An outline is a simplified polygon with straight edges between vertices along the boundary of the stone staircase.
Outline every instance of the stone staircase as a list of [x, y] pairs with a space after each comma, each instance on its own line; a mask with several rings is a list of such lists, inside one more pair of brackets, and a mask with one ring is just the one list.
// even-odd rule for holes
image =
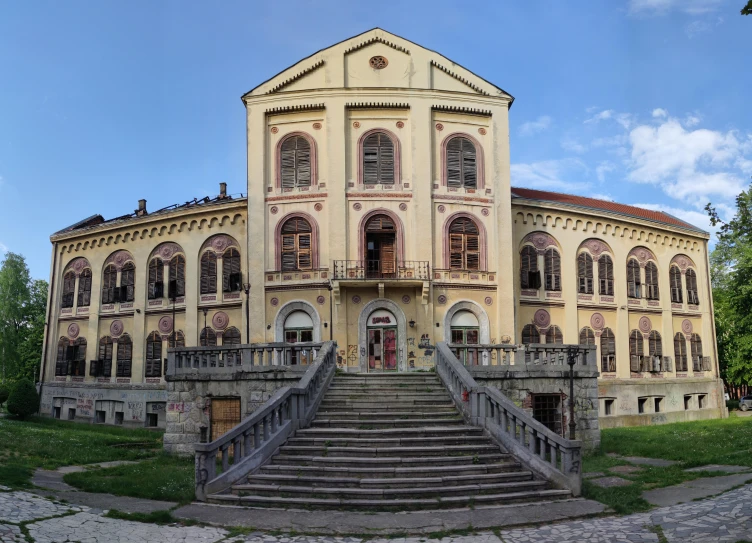
[[259, 507], [301, 507], [322, 509], [405, 510], [547, 501], [571, 497], [571, 491], [552, 488], [548, 482], [537, 479], [480, 429], [466, 425], [440, 380], [434, 373], [399, 373], [395, 374], [344, 374], [335, 377], [320, 406], [310, 428], [298, 430], [279, 450], [268, 463], [224, 493], [209, 495], [208, 502]]

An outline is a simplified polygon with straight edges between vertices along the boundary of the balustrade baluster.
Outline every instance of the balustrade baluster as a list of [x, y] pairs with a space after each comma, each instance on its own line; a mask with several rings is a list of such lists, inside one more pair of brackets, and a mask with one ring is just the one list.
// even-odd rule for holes
[[221, 447], [222, 462], [222, 466], [223, 472], [227, 471], [229, 467], [229, 444], [226, 444]]

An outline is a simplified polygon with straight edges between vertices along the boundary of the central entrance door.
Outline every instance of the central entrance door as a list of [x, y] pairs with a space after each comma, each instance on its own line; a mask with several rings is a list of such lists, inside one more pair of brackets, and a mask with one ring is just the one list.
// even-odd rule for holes
[[451, 333], [451, 342], [455, 347], [455, 351], [461, 361], [467, 366], [479, 365], [478, 350], [477, 345], [480, 343], [479, 338], [479, 324], [476, 316], [472, 313], [468, 311], [459, 311], [453, 315], [450, 323]]
[[397, 352], [397, 333], [396, 320], [392, 314], [385, 310], [378, 310], [369, 315], [367, 328], [368, 338], [368, 371], [396, 371], [398, 367]]
[[365, 228], [366, 263], [365, 261], [366, 274], [367, 278], [394, 278], [396, 273], [396, 228], [391, 218], [385, 215], [376, 215], [367, 221]]

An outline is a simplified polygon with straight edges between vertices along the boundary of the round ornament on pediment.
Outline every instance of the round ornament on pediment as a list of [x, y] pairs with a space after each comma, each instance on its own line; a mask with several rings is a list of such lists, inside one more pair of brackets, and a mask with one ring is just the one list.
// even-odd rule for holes
[[486, 305], [490, 306], [491, 305], [493, 304], [493, 298], [489, 296], [487, 297], [485, 297], [484, 301]]
[[440, 205], [437, 207], [437, 211], [440, 213], [444, 213], [446, 209], [444, 205]]
[[229, 324], [229, 317], [224, 311], [216, 312], [212, 318], [212, 325], [215, 330], [224, 330]]
[[74, 340], [78, 337], [80, 332], [80, 328], [78, 324], [74, 323], [71, 323], [68, 327], [67, 331], [67, 335], [69, 339]]
[[362, 205], [358, 202], [357, 202], [353, 204], [353, 208], [355, 211], [359, 211], [362, 209]]
[[82, 257], [75, 259], [72, 264], [72, 267], [76, 275], [80, 275], [85, 268], [90, 267], [88, 260]]
[[482, 135], [486, 135], [487, 132], [486, 129], [481, 127], [481, 128], [478, 129], [479, 134]]
[[320, 203], [316, 203], [314, 206], [315, 211], [319, 212], [322, 211], [323, 207], [324, 206]]
[[124, 328], [124, 323], [120, 320], [113, 320], [110, 327], [110, 332], [113, 337], [118, 337], [123, 334]]
[[119, 251], [114, 257], [113, 261], [118, 268], [122, 268], [122, 267], [128, 259], [129, 255], [129, 254], [123, 251]]
[[229, 238], [220, 234], [213, 239], [211, 244], [214, 249], [219, 252], [223, 252], [231, 243]]
[[402, 121], [397, 121], [396, 123], [396, 127], [400, 129], [404, 127], [404, 122]]
[[652, 329], [652, 324], [650, 320], [647, 316], [642, 316], [639, 320], [638, 326], [640, 331], [644, 334], [649, 334]]
[[319, 122], [314, 122], [312, 126], [314, 130], [319, 130], [322, 128], [322, 124]]
[[542, 233], [535, 233], [529, 237], [529, 241], [531, 242], [538, 252], [542, 252], [549, 246], [555, 245], [555, 242], [552, 237], [546, 234]]
[[403, 304], [409, 304], [411, 301], [411, 297], [408, 295], [403, 295], [402, 300]]
[[686, 335], [691, 335], [693, 332], [693, 326], [692, 322], [688, 319], [684, 319], [681, 324], [682, 332]]
[[279, 132], [279, 128], [275, 126], [276, 127], [272, 127], [270, 131], [271, 131], [272, 134], [277, 134]]
[[399, 209], [402, 211], [406, 211], [407, 209], [407, 204], [403, 202], [399, 205]]
[[585, 242], [585, 246], [591, 254], [591, 255], [597, 259], [602, 253], [608, 251], [608, 247], [605, 243], [600, 240], [592, 239]]
[[173, 325], [173, 321], [171, 316], [163, 316], [158, 323], [158, 327], [159, 331], [163, 334], [168, 334], [172, 331]]
[[441, 123], [437, 123], [435, 126], [436, 130], [441, 131], [445, 130], [444, 129], [444, 125]]
[[360, 122], [356, 121], [355, 120], [352, 124], [353, 128], [357, 129], [360, 128], [361, 125]]
[[370, 57], [369, 62], [370, 67], [374, 69], [379, 70], [386, 68], [388, 65], [388, 59], [381, 55]]
[[689, 259], [683, 256], [678, 256], [672, 261], [676, 264], [677, 264], [682, 272], [686, 271], [689, 267], [690, 263]]
[[534, 317], [534, 322], [537, 327], [542, 329], [550, 327], [551, 320], [550, 313], [544, 309], [540, 309], [535, 312]]
[[484, 216], [489, 216], [490, 212], [489, 208], [482, 208], [481, 213]]
[[600, 313], [596, 312], [591, 315], [590, 322], [592, 328], [597, 331], [602, 331], [605, 326], [605, 320], [604, 316]]
[[270, 209], [270, 213], [273, 215], [275, 215], [277, 214], [279, 210], [277, 206], [272, 206]]

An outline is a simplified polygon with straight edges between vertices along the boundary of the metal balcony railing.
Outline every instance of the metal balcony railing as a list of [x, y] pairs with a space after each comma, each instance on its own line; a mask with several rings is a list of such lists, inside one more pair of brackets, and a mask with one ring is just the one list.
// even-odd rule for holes
[[421, 280], [425, 281], [430, 280], [430, 265], [428, 261], [405, 261], [387, 262], [380, 260], [335, 260], [334, 265], [334, 280]]

